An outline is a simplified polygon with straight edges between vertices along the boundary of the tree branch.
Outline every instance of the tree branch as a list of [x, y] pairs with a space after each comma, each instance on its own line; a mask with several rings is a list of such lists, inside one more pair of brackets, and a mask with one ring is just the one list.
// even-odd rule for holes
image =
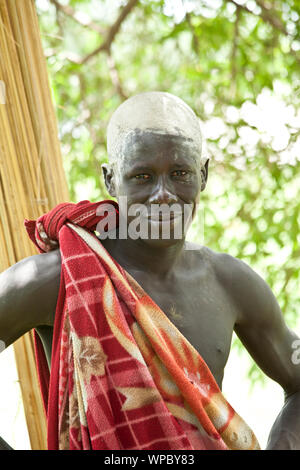
[[96, 32], [101, 35], [105, 34], [105, 30], [99, 26], [99, 25], [92, 21], [83, 21], [81, 17], [80, 13], [76, 12], [72, 7], [68, 5], [64, 5], [60, 4], [58, 0], [49, 0], [56, 8], [57, 10], [62, 12], [76, 22], [82, 26], [92, 30]]
[[[270, 7], [262, 0], [256, 0], [256, 3], [262, 10], [260, 14], [253, 13], [253, 11], [249, 9], [246, 5], [240, 5], [237, 1], [233, 0], [225, 0], [228, 2], [233, 3], [236, 7], [241, 9], [255, 16], [259, 16], [263, 21], [271, 25], [272, 27], [280, 32], [285, 36], [293, 39], [293, 37], [288, 31], [284, 23], [280, 18], [275, 10]], [[290, 52], [294, 57], [297, 62], [300, 63], [300, 57], [291, 47]]]
[[191, 29], [192, 37], [192, 44], [194, 49], [197, 54], [199, 54], [199, 39], [195, 31], [195, 29], [192, 23], [191, 17], [190, 13], [186, 12], [185, 17], [190, 29]]
[[276, 29], [280, 31], [282, 33], [287, 36], [291, 36], [290, 35], [286, 29], [285, 25], [280, 18], [275, 10], [270, 7], [261, 0], [256, 0], [257, 5], [262, 9], [261, 15], [262, 19], [270, 24]]
[[[120, 29], [123, 22], [138, 2], [138, 0], [129, 0], [127, 4], [122, 8], [116, 20], [108, 30], [105, 35], [105, 39], [101, 45], [89, 54], [83, 58], [78, 57], [73, 54], [68, 54], [66, 57], [69, 61], [81, 65], [86, 63], [94, 56], [101, 52], [105, 52], [107, 56], [107, 61], [112, 83], [119, 96], [124, 100], [128, 98], [122, 86], [116, 65], [111, 53], [111, 46], [113, 41]], [[92, 21], [87, 22], [83, 22], [78, 14], [71, 6], [60, 4], [58, 0], [49, 0], [56, 8], [56, 12], [60, 11], [71, 18], [82, 26], [92, 29], [102, 36], [104, 35], [103, 31], [97, 24]]]
[[256, 0], [256, 3], [261, 9], [262, 10], [260, 14], [256, 14], [245, 5], [240, 5], [237, 1], [233, 0], [225, 0], [228, 2], [232, 3], [238, 8], [242, 9], [247, 12], [255, 16], [259, 16], [263, 19], [262, 20], [268, 23], [273, 27], [278, 30], [282, 33], [287, 36], [290, 36], [288, 32], [285, 27], [284, 23], [281, 20], [277, 15], [277, 14], [273, 9], [271, 14], [270, 11], [271, 11], [262, 0]]
[[128, 97], [124, 91], [119, 75], [114, 59], [110, 53], [108, 53], [107, 56], [107, 61], [110, 73], [112, 83], [114, 86], [118, 94], [122, 99], [122, 100], [126, 100]]
[[236, 79], [237, 71], [236, 58], [238, 46], [239, 27], [240, 15], [241, 9], [238, 7], [236, 11], [236, 15], [234, 27], [234, 33], [232, 45], [231, 60], [231, 89], [232, 95], [235, 95], [236, 89]]
[[125, 19], [136, 5], [139, 0], [129, 0], [127, 4], [123, 7], [119, 15], [116, 20], [113, 24], [109, 29], [107, 33], [105, 41], [97, 48], [81, 60], [80, 63], [83, 64], [87, 63], [90, 59], [99, 53], [103, 51], [110, 53], [111, 46], [114, 40], [120, 29], [122, 24]]

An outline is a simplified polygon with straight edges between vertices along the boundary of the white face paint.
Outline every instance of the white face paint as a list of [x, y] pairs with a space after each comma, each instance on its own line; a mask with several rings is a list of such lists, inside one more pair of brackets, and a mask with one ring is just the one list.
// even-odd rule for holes
[[120, 162], [125, 156], [123, 151], [124, 143], [131, 135], [137, 131], [149, 131], [165, 135], [166, 134], [181, 136], [192, 140], [195, 147], [199, 149], [199, 155], [201, 151], [202, 140], [199, 120], [191, 108], [181, 99], [171, 94], [164, 92], [146, 92], [134, 96], [122, 103], [113, 114], [108, 125], [107, 132], [107, 147], [109, 159], [112, 163], [116, 161]]

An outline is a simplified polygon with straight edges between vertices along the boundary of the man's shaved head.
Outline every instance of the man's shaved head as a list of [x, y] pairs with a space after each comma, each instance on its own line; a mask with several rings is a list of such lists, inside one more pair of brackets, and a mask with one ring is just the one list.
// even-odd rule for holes
[[110, 163], [120, 162], [126, 157], [125, 148], [134, 135], [146, 132], [183, 138], [190, 142], [197, 152], [200, 160], [202, 141], [199, 120], [192, 109], [182, 100], [176, 96], [169, 93], [156, 91], [154, 92], [144, 92], [131, 97], [121, 104], [113, 114], [108, 125], [107, 132], [107, 144], [108, 156]]

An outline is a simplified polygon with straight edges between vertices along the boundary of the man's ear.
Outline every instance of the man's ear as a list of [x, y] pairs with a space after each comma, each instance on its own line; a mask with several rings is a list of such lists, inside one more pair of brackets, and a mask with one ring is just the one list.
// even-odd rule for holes
[[112, 165], [104, 163], [101, 166], [103, 174], [104, 181], [108, 192], [112, 197], [116, 197], [115, 180], [114, 170], [112, 166]]
[[201, 192], [205, 189], [207, 181], [208, 176], [208, 172], [209, 158], [208, 158], [203, 166], [202, 165], [201, 172], [202, 181], [201, 186]]

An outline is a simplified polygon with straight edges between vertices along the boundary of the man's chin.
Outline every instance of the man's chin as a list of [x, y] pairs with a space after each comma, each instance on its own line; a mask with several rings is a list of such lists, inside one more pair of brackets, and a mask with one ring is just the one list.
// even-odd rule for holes
[[[175, 244], [179, 244], [184, 241], [186, 232], [186, 228], [181, 217], [176, 218], [163, 220], [158, 219], [147, 218], [144, 224], [141, 225], [142, 229], [137, 238], [141, 240], [146, 244], [153, 247], [167, 247]], [[129, 226], [127, 231], [129, 238], [136, 239], [136, 232], [132, 231], [132, 227]]]
[[178, 245], [182, 244], [184, 242], [185, 238], [177, 239], [179, 238], [145, 238], [147, 239], [142, 238], [141, 241], [146, 245], [153, 248], [166, 248], [171, 246]]

